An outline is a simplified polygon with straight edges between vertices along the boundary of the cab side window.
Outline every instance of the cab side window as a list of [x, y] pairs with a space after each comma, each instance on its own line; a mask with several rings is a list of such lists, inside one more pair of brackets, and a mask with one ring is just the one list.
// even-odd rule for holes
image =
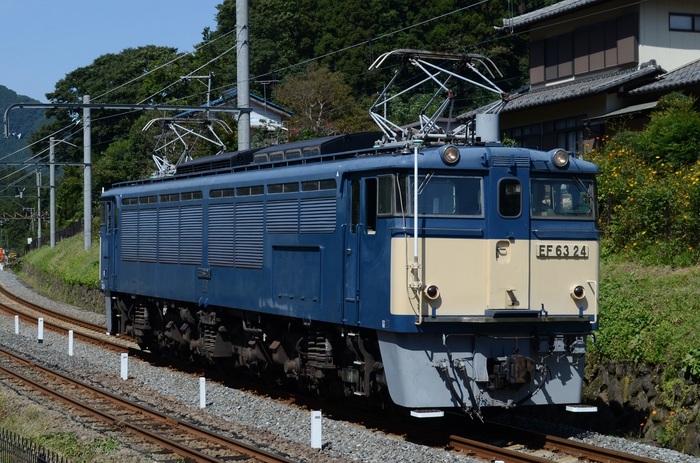
[[522, 187], [520, 182], [516, 179], [504, 179], [499, 183], [498, 194], [498, 202], [499, 214], [504, 217], [516, 217], [521, 214], [522, 200]]

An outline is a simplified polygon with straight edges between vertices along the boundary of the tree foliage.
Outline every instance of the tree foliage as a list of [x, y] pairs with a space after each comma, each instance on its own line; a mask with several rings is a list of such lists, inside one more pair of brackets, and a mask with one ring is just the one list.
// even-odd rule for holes
[[289, 122], [290, 138], [307, 138], [311, 136], [322, 136], [345, 132], [356, 131], [366, 127], [353, 126], [353, 122], [356, 118], [350, 117], [350, 113], [355, 112], [357, 117], [358, 108], [354, 103], [349, 86], [344, 82], [342, 72], [333, 72], [324, 67], [309, 66], [302, 74], [290, 76], [284, 80], [277, 89], [275, 94], [279, 101], [294, 113]]
[[696, 100], [679, 94], [672, 94], [661, 99], [658, 110], [653, 113], [646, 128], [638, 133], [623, 131], [601, 141], [601, 146], [591, 153], [591, 160], [599, 165], [602, 173], [599, 178], [600, 217], [604, 240], [610, 250], [666, 264], [688, 264], [696, 262], [699, 256], [700, 238], [697, 231], [700, 226], [700, 162], [699, 153], [700, 115], [693, 108]]
[[[369, 65], [382, 53], [399, 48], [481, 53], [493, 58], [505, 75], [498, 83], [506, 90], [519, 87], [526, 79], [525, 67], [527, 44], [525, 36], [497, 36], [493, 26], [500, 25], [502, 18], [541, 6], [548, 0], [519, 0], [518, 11], [508, 11], [506, 2], [489, 2], [466, 6], [456, 0], [438, 0], [431, 2], [384, 0], [350, 0], [341, 4], [328, 0], [260, 0], [249, 4], [250, 85], [253, 92], [268, 97], [272, 95], [295, 112], [291, 122], [294, 138], [374, 128], [368, 115], [369, 104], [392, 76], [395, 62], [376, 72], [368, 72]], [[181, 76], [210, 74], [213, 80], [213, 100], [237, 85], [236, 62], [237, 57], [236, 0], [223, 0], [218, 7], [216, 29], [203, 29], [202, 40], [191, 54], [180, 55], [171, 47], [146, 46], [100, 56], [91, 64], [68, 73], [47, 96], [50, 101], [58, 103], [81, 103], [83, 95], [90, 95], [92, 103], [173, 103], [199, 105], [206, 101], [206, 87], [197, 79], [181, 80]], [[101, 189], [111, 183], [146, 176], [154, 169], [151, 159], [158, 130], [142, 133], [148, 119], [166, 115], [92, 110], [91, 131], [94, 188], [93, 197], [95, 203]], [[41, 141], [33, 147], [35, 153], [46, 152], [50, 134], [76, 145], [61, 144], [56, 147], [57, 162], [82, 163], [82, 139], [81, 114], [55, 109], [48, 113], [54, 120], [33, 135], [32, 141]], [[82, 167], [62, 168], [58, 185], [59, 225], [78, 219], [82, 202]], [[461, 87], [457, 93], [455, 111], [474, 107], [492, 97]], [[236, 130], [221, 137], [228, 147], [236, 146]], [[279, 134], [257, 134], [253, 139], [267, 142], [280, 139]], [[212, 149], [200, 145], [194, 148], [199, 155], [212, 154]], [[219, 116], [235, 128], [235, 121], [225, 115]], [[402, 110], [416, 106], [411, 101], [404, 101]]]

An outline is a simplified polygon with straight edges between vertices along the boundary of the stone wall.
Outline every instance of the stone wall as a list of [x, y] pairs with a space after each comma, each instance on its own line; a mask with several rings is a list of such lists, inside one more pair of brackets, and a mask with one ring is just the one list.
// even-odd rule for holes
[[698, 399], [700, 390], [698, 383], [687, 377], [682, 372], [672, 375], [665, 375], [663, 366], [640, 365], [609, 362], [602, 359], [589, 358], [586, 374], [586, 385], [584, 391], [584, 401], [598, 406], [599, 412], [585, 419], [590, 429], [607, 434], [620, 435], [631, 438], [639, 438], [645, 441], [693, 455], [700, 456], [700, 405]]

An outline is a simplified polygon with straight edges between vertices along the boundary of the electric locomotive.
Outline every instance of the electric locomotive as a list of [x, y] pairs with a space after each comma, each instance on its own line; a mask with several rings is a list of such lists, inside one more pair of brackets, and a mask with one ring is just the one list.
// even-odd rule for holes
[[547, 152], [484, 142], [475, 137], [472, 143], [427, 137], [387, 142], [386, 133], [356, 133], [214, 156], [182, 164], [174, 176], [117, 184], [102, 194], [101, 280], [111, 332], [135, 337], [142, 348], [191, 356], [223, 368], [240, 368], [280, 382], [291, 382], [321, 392], [390, 402], [413, 411], [455, 409], [479, 413], [483, 407], [580, 403], [588, 335], [597, 327], [598, 311], [599, 247], [596, 208], [596, 166], [558, 149]]

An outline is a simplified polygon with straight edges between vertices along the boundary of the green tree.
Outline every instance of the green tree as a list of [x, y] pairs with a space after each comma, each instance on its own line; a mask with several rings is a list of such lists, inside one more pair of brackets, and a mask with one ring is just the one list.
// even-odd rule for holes
[[293, 111], [294, 115], [289, 122], [290, 139], [302, 139], [352, 131], [362, 128], [361, 108], [354, 102], [349, 86], [344, 82], [342, 72], [333, 72], [324, 67], [318, 68], [312, 65], [304, 73], [286, 78], [275, 91], [276, 98], [286, 107]]
[[677, 169], [682, 167], [691, 165], [698, 160], [700, 149], [700, 115], [695, 109], [696, 99], [676, 92], [660, 98], [657, 110], [652, 113], [649, 124], [639, 137], [637, 151], [651, 164], [657, 164], [667, 163]]
[[685, 265], [697, 262], [699, 257], [700, 241], [697, 230], [700, 225], [700, 162], [697, 155], [700, 130], [700, 115], [693, 109], [694, 99], [675, 94], [662, 99], [658, 110], [653, 113], [646, 128], [639, 133], [623, 131], [610, 138], [602, 140], [602, 144], [591, 153], [591, 160], [599, 165], [602, 173], [598, 184], [601, 226], [606, 247], [610, 252], [636, 256], [655, 264]]
[[[47, 95], [50, 101], [56, 103], [81, 103], [84, 95], [90, 95], [92, 103], [162, 103], [179, 101], [186, 105], [189, 101], [185, 97], [189, 94], [188, 83], [173, 85], [183, 73], [180, 66], [186, 65], [174, 60], [178, 56], [175, 48], [147, 46], [134, 49], [127, 49], [118, 54], [107, 54], [96, 59], [91, 65], [79, 68], [68, 74], [56, 84], [55, 90]], [[116, 170], [114, 162], [120, 163], [118, 150], [126, 146], [135, 146], [144, 141], [136, 136], [145, 123], [142, 119], [137, 131], [135, 124], [143, 114], [139, 112], [118, 112], [111, 110], [92, 110], [91, 115], [91, 147], [94, 177], [101, 179], [127, 180], [142, 177], [145, 169], [134, 169], [129, 156], [135, 149], [127, 150], [124, 159], [124, 165]], [[83, 161], [82, 145], [83, 139], [81, 120], [82, 112], [72, 113], [62, 109], [47, 111], [53, 118], [53, 122], [44, 126], [33, 134], [31, 141], [40, 141], [34, 148], [35, 153], [47, 151], [49, 135], [55, 134], [56, 139], [64, 139], [81, 148], [71, 148], [62, 144], [56, 151], [56, 161], [63, 163], [79, 163]], [[82, 216], [82, 168], [64, 168], [58, 173], [57, 196], [62, 206], [58, 214], [59, 227]], [[93, 199], [97, 198], [104, 184], [93, 183]], [[99, 170], [106, 166], [111, 166], [111, 172], [103, 173]], [[110, 160], [102, 161], [105, 152], [110, 152]], [[150, 112], [149, 117], [159, 117], [158, 113]], [[110, 148], [113, 143], [119, 143], [118, 147]], [[118, 179], [114, 172], [124, 176]], [[144, 158], [150, 160], [150, 154]]]

